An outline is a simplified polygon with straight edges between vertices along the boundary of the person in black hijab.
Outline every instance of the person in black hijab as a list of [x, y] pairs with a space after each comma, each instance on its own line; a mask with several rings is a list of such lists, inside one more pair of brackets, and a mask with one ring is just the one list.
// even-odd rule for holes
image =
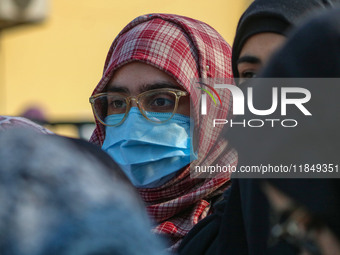
[[[179, 249], [179, 254], [249, 254], [261, 254], [267, 245], [261, 236], [268, 236], [269, 226], [267, 220], [268, 215], [260, 212], [256, 209], [260, 208], [265, 212], [268, 208], [267, 202], [257, 202], [257, 200], [262, 201], [266, 201], [263, 192], [258, 188], [258, 184], [254, 183], [250, 180], [245, 179], [238, 183], [238, 180], [233, 182], [231, 191], [230, 188], [224, 195], [224, 199], [216, 204], [214, 213], [197, 224], [183, 241]], [[299, 21], [313, 10], [320, 9], [325, 9], [332, 6], [338, 0], [328, 1], [314, 0], [310, 1], [292, 0], [256, 0], [249, 7], [240, 19], [234, 42], [232, 59], [234, 76], [239, 77], [237, 66], [238, 56], [247, 40], [251, 37], [257, 34], [268, 32], [285, 36]], [[268, 60], [273, 51], [267, 51], [265, 59], [261, 60], [263, 65]], [[246, 212], [257, 211], [256, 216]], [[221, 228], [221, 224], [226, 225], [228, 230]], [[252, 229], [256, 229], [260, 232], [253, 233]], [[228, 205], [230, 209], [226, 212]], [[227, 249], [231, 253], [226, 253]]]
[[[309, 117], [293, 112], [289, 115], [299, 122], [298, 126], [293, 128], [241, 128], [231, 129], [228, 135], [230, 142], [239, 152], [240, 165], [279, 164], [307, 164], [311, 166], [321, 163], [332, 164], [334, 175], [325, 176], [339, 178], [339, 173], [335, 172], [340, 163], [340, 118], [340, 103], [339, 98], [340, 88], [338, 79], [315, 79], [319, 78], [332, 78], [340, 76], [340, 10], [336, 9], [319, 15], [313, 19], [303, 24], [290, 38], [281, 50], [275, 54], [263, 72], [259, 77], [284, 78], [314, 78], [305, 81], [311, 82], [306, 86], [312, 95], [311, 99], [306, 106], [313, 115]], [[282, 192], [299, 209], [303, 207], [302, 211], [312, 219], [317, 221], [324, 237], [327, 229], [332, 236], [328, 235], [327, 241], [333, 241], [334, 249], [326, 250], [331, 246], [323, 245], [320, 235], [313, 239], [314, 246], [294, 236], [289, 238], [295, 242], [292, 247], [284, 237], [279, 244], [266, 251], [270, 254], [294, 254], [303, 249], [311, 254], [328, 254], [329, 251], [334, 253], [337, 246], [340, 246], [340, 221], [338, 216], [340, 211], [339, 188], [339, 179], [272, 179], [267, 181], [268, 186]], [[252, 235], [257, 235], [257, 245], [267, 244], [269, 238], [269, 219], [261, 218], [255, 216], [268, 214], [267, 209], [262, 207], [248, 207], [248, 211], [244, 210], [244, 196], [239, 195], [241, 202], [241, 211], [247, 214], [240, 217], [239, 225], [245, 224], [247, 216], [257, 220], [257, 225], [247, 229], [235, 240], [242, 240], [250, 231]], [[272, 98], [268, 96], [268, 84], [264, 84], [262, 79], [256, 79], [246, 85], [257, 90], [253, 100], [259, 102], [263, 106], [271, 103]], [[221, 243], [233, 234], [231, 226], [235, 225], [235, 219], [229, 220], [233, 210], [233, 204], [229, 204], [222, 222], [224, 226], [219, 238]], [[234, 251], [238, 248], [227, 242], [219, 248], [226, 254], [230, 251]], [[263, 198], [253, 196], [253, 204], [264, 205]], [[266, 188], [266, 193], [272, 202], [273, 189]], [[248, 239], [246, 243], [250, 252], [255, 244]], [[248, 185], [249, 195], [259, 191]], [[241, 118], [250, 119], [254, 117], [251, 113], [247, 113]], [[263, 182], [254, 179], [251, 184], [257, 186]], [[285, 87], [295, 86], [299, 84], [285, 84]], [[277, 82], [275, 86], [279, 88], [283, 85]], [[289, 252], [283, 252], [283, 246], [285, 250], [291, 247]], [[243, 189], [233, 189], [232, 191], [239, 192]], [[264, 248], [260, 254], [265, 254]], [[293, 205], [290, 209], [297, 208]], [[262, 231], [265, 227], [268, 231]]]
[[237, 28], [233, 45], [232, 58], [232, 66], [234, 77], [240, 79], [235, 82], [241, 83], [247, 78], [255, 77], [258, 71], [268, 60], [272, 53], [276, 51], [281, 46], [291, 29], [297, 25], [302, 20], [309, 15], [312, 15], [316, 9], [331, 7], [339, 0], [255, 0], [247, 9], [240, 18]]
[[[340, 38], [340, 18], [336, 16], [338, 10], [328, 11], [313, 18], [292, 34], [286, 45], [278, 52], [274, 56], [260, 76], [264, 78], [307, 78], [304, 80], [310, 82], [305, 86], [310, 91], [312, 98], [306, 106], [312, 114], [311, 118], [301, 114], [297, 115], [291, 108], [292, 116], [298, 121], [299, 125], [295, 128], [286, 129], [281, 127], [275, 128], [242, 128], [232, 129], [228, 135], [231, 143], [237, 144], [239, 155], [244, 159], [251, 158], [255, 159], [257, 154], [264, 154], [260, 151], [255, 153], [248, 146], [242, 146], [252, 141], [255, 146], [268, 147], [266, 157], [270, 158], [280, 154], [276, 151], [273, 151], [273, 141], [269, 139], [262, 139], [267, 136], [279, 139], [280, 143], [289, 145], [292, 141], [285, 141], [294, 136], [296, 146], [303, 144], [294, 150], [288, 150], [283, 154], [285, 158], [302, 159], [301, 155], [296, 156], [296, 149], [304, 150], [309, 147], [321, 152], [320, 147], [323, 147], [322, 153], [313, 153], [311, 157], [305, 153], [304, 160], [315, 160], [319, 155], [326, 156], [333, 160], [338, 160], [338, 154], [334, 154], [339, 148], [340, 135], [337, 127], [340, 127], [340, 110], [338, 97], [340, 93], [337, 79], [315, 79], [318, 78], [340, 78], [340, 52], [339, 48]], [[272, 100], [268, 95], [268, 88], [261, 82], [265, 81], [259, 79], [247, 84], [247, 88], [254, 88], [254, 101], [260, 102], [260, 105], [270, 105]], [[251, 119], [255, 116], [249, 112], [239, 118]], [[298, 87], [299, 84], [291, 84], [287, 83], [284, 87], [291, 86]], [[274, 86], [279, 88], [283, 85], [278, 83]], [[297, 132], [302, 135], [296, 135]]]

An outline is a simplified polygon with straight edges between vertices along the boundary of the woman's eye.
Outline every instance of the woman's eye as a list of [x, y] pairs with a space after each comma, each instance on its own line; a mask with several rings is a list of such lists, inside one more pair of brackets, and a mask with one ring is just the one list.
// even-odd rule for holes
[[153, 100], [151, 104], [153, 106], [159, 107], [170, 106], [174, 104], [173, 100], [171, 100], [167, 98], [157, 98]]
[[162, 93], [160, 94], [152, 94], [144, 98], [142, 103], [141, 104], [146, 111], [159, 112], [169, 112], [173, 111], [176, 102], [176, 98], [173, 94], [169, 93]]
[[241, 77], [244, 78], [255, 78], [256, 76], [256, 72], [252, 71], [245, 71], [241, 73]]
[[125, 100], [121, 100], [120, 98], [120, 100], [116, 99], [117, 100], [110, 100], [109, 103], [109, 107], [112, 108], [125, 108], [126, 103]]

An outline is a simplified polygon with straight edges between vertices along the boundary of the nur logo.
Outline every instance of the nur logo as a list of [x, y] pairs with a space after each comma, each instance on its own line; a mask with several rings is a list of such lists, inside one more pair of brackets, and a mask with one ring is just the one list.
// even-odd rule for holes
[[[212, 87], [202, 82], [196, 82], [203, 86], [197, 88], [205, 92], [201, 96], [201, 115], [207, 115], [207, 95], [209, 95], [216, 106], [217, 106], [217, 101], [214, 96], [217, 96], [220, 103], [220, 107], [223, 107], [222, 101], [219, 95], [215, 89], [225, 89], [229, 90], [232, 99], [233, 115], [245, 115], [245, 108], [246, 106], [251, 114], [258, 116], [268, 116], [268, 117], [256, 119], [239, 119], [235, 121], [232, 119], [213, 119], [212, 123], [213, 127], [220, 125], [230, 124], [230, 127], [237, 125], [252, 127], [257, 128], [269, 123], [270, 127], [275, 127], [278, 121], [282, 127], [296, 127], [298, 124], [297, 120], [293, 119], [287, 119], [269, 118], [269, 116], [275, 113], [279, 109], [282, 116], [287, 116], [287, 105], [294, 105], [306, 116], [311, 116], [311, 114], [304, 105], [310, 101], [311, 97], [310, 91], [304, 88], [298, 87], [271, 87], [272, 97], [272, 105], [266, 109], [258, 109], [254, 107], [253, 92], [253, 88], [248, 86], [246, 93], [247, 97], [244, 95], [242, 90], [234, 85], [230, 84], [216, 84]], [[203, 88], [204, 85], [207, 88]]]

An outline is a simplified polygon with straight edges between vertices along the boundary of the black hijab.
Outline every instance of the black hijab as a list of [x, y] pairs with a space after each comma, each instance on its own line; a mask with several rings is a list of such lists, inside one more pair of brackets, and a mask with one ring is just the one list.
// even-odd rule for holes
[[[313, 159], [319, 162], [323, 160], [339, 162], [340, 125], [339, 120], [340, 101], [338, 98], [340, 94], [339, 87], [324, 91], [319, 87], [314, 87], [312, 93], [313, 103], [307, 107], [313, 114], [314, 123], [301, 119], [304, 129], [290, 129], [285, 131], [274, 129], [246, 129], [242, 127], [238, 129], [229, 128], [227, 135], [229, 141], [239, 152], [240, 164], [250, 165], [263, 160], [282, 163], [286, 159], [296, 158], [303, 161]], [[179, 250], [179, 254], [214, 254], [246, 254], [259, 255], [266, 254], [267, 241], [269, 233], [269, 221], [268, 204], [261, 189], [261, 182], [256, 179], [232, 179], [232, 188], [226, 190], [224, 204], [217, 208], [214, 213], [198, 223], [189, 233], [184, 240]], [[296, 32], [292, 36], [265, 69], [261, 77], [337, 77], [340, 73], [340, 31], [340, 10], [328, 13], [309, 22]], [[338, 228], [337, 217], [332, 217], [339, 211], [330, 205], [335, 193], [327, 188], [317, 193], [320, 186], [315, 185], [311, 196], [305, 196], [302, 189], [299, 197], [306, 198], [299, 203], [311, 203], [315, 200], [317, 208], [324, 209], [330, 208], [330, 212], [314, 211], [320, 215], [334, 215], [329, 218], [334, 234]], [[294, 254], [295, 250], [283, 243], [273, 254]], [[272, 99], [263, 93], [264, 87], [258, 93], [254, 94], [254, 101], [262, 101], [267, 104]], [[261, 84], [256, 83], [257, 79], [253, 79], [254, 85], [260, 88]], [[320, 121], [325, 125], [316, 125]], [[241, 116], [250, 119], [252, 116]], [[313, 179], [310, 184], [319, 180]], [[290, 180], [284, 179], [283, 183]]]
[[242, 15], [238, 24], [233, 45], [232, 58], [232, 65], [233, 73], [235, 78], [240, 77], [237, 68], [237, 62], [240, 53], [247, 39], [258, 33], [271, 32], [287, 36], [287, 35], [293, 25], [294, 26], [303, 18], [312, 11], [319, 8], [325, 8], [329, 6], [333, 6], [333, 4], [339, 2], [339, 0], [255, 0]]
[[[311, 117], [296, 115], [292, 116], [298, 120], [299, 125], [295, 128], [243, 128], [229, 129], [228, 136], [229, 142], [239, 151], [239, 165], [255, 165], [271, 163], [273, 165], [293, 163], [311, 164], [316, 163], [333, 163], [340, 166], [340, 102], [339, 98], [340, 92], [340, 86], [338, 80], [330, 79], [320, 85], [314, 77], [322, 78], [327, 77], [340, 77], [340, 9], [336, 9], [317, 16], [301, 25], [299, 29], [293, 32], [281, 50], [275, 54], [259, 77], [290, 78], [294, 77], [313, 78], [316, 84], [311, 83], [308, 89], [311, 93], [312, 97], [308, 104], [308, 110], [312, 113]], [[276, 179], [271, 181], [274, 185], [299, 203], [305, 205], [311, 213], [323, 219], [337, 237], [340, 238], [340, 220], [338, 216], [340, 211], [339, 186], [339, 179]], [[260, 234], [256, 236], [257, 245], [265, 244], [269, 234], [268, 230], [263, 232], [263, 227], [268, 225], [268, 219], [263, 218], [259, 221], [256, 215], [269, 214], [263, 207], [258, 207], [243, 216], [243, 220], [250, 216], [250, 224], [256, 220], [256, 224], [246, 230], [246, 235], [250, 231], [252, 235]], [[264, 105], [270, 105], [272, 98], [267, 94], [268, 88], [258, 79], [254, 79], [246, 86], [254, 88], [254, 101]], [[264, 254], [251, 252], [256, 243], [249, 243], [248, 237], [249, 254]], [[228, 227], [230, 223], [226, 215], [224, 229], [232, 233]], [[253, 119], [254, 115], [247, 113], [240, 119]], [[251, 184], [259, 186], [261, 182], [255, 179]], [[265, 205], [264, 201], [259, 198], [255, 203]], [[232, 205], [228, 205], [227, 212], [232, 210]], [[224, 251], [229, 250], [226, 245]], [[239, 117], [234, 121], [240, 121]], [[249, 194], [253, 193], [252, 189]]]
[[[262, 77], [298, 77], [331, 78], [340, 77], [340, 8], [319, 16], [308, 22], [292, 35], [285, 47], [274, 56], [273, 60], [263, 72]], [[299, 140], [289, 144], [282, 142], [282, 137], [274, 131], [267, 135], [268, 139], [274, 138], [271, 142], [285, 145], [279, 149], [285, 157], [293, 157], [298, 154], [306, 162], [333, 162], [339, 165], [340, 161], [340, 118], [340, 103], [339, 99], [340, 93], [339, 79], [335, 80], [326, 79], [327, 83], [319, 84], [324, 87], [311, 87], [312, 99], [309, 107], [313, 114], [313, 123], [305, 121], [303, 130], [294, 129], [287, 133], [292, 137], [299, 137]], [[340, 179], [291, 179], [287, 180], [277, 179], [269, 180], [272, 184], [299, 203], [303, 205], [314, 215], [326, 223], [340, 241], [340, 221], [339, 217], [340, 211]], [[303, 146], [294, 147], [294, 144], [300, 145], [304, 141]], [[308, 152], [313, 158], [305, 156]], [[290, 149], [292, 153], [287, 153]]]

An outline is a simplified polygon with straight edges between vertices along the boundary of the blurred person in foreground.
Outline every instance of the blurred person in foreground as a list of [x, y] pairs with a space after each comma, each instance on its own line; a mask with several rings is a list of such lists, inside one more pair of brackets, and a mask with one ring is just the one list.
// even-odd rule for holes
[[150, 223], [142, 203], [131, 184], [118, 174], [119, 168], [114, 169], [108, 167], [98, 155], [73, 143], [69, 139], [57, 136], [42, 135], [27, 129], [13, 129], [0, 132], [0, 144], [7, 144], [0, 147], [0, 160], [1, 164], [0, 173], [0, 253], [4, 255], [93, 255], [120, 254], [124, 255], [165, 254], [163, 245], [150, 231]]
[[[235, 165], [237, 161], [237, 152], [228, 146], [228, 142], [221, 136], [222, 128], [214, 128], [201, 121], [199, 101], [202, 92], [191, 88], [192, 79], [219, 78], [225, 79], [231, 78], [231, 48], [213, 28], [203, 22], [186, 17], [169, 14], [148, 14], [136, 18], [121, 31], [112, 44], [107, 57], [102, 78], [90, 98], [96, 119], [96, 128], [90, 141], [102, 147], [119, 165], [137, 189], [147, 207], [150, 217], [155, 221], [154, 232], [166, 236], [172, 251], [176, 249], [183, 238], [193, 226], [212, 212], [216, 201], [221, 200], [223, 192], [229, 187], [229, 174], [222, 173], [216, 178], [190, 178], [190, 164], [206, 164]], [[209, 118], [229, 118], [229, 93], [224, 91], [219, 96], [228, 105], [224, 108], [216, 108], [209, 111]], [[193, 132], [198, 139], [193, 140]], [[189, 130], [192, 124], [194, 131]]]
[[[282, 78], [312, 78], [306, 87], [311, 92], [311, 99], [306, 106], [313, 116], [305, 116], [296, 109], [290, 109], [294, 115], [288, 116], [297, 120], [298, 126], [291, 128], [276, 127], [252, 128], [244, 128], [234, 129], [229, 133], [230, 141], [239, 151], [241, 165], [250, 165], [269, 164], [273, 165], [306, 164], [310, 166], [322, 163], [340, 165], [340, 118], [340, 104], [338, 99], [340, 94], [339, 79], [316, 79], [320, 78], [340, 78], [340, 50], [339, 46], [340, 38], [340, 9], [324, 12], [305, 22], [291, 36], [281, 50], [277, 52], [259, 77]], [[318, 249], [309, 249], [303, 240], [306, 236], [302, 235], [307, 225], [300, 225], [293, 237], [281, 235], [276, 233], [275, 237], [282, 241], [267, 250], [268, 254], [298, 254], [303, 251], [303, 254], [338, 254], [339, 242], [339, 193], [337, 180], [317, 179], [289, 179], [285, 180], [269, 180], [271, 187], [267, 185], [266, 192], [277, 214], [287, 209], [295, 209], [290, 206], [284, 206], [280, 209], [276, 203], [278, 200], [274, 198], [276, 189], [285, 195], [281, 197], [282, 202], [288, 198], [291, 202], [285, 203], [304, 207], [302, 213], [306, 215], [305, 220], [312, 219], [318, 219], [321, 224], [319, 235], [313, 236], [312, 241], [317, 244]], [[272, 88], [262, 80], [255, 80], [246, 86], [256, 88], [256, 96], [253, 100], [261, 103], [258, 107], [271, 105], [272, 98], [268, 96], [268, 90]], [[270, 238], [269, 218], [265, 220], [257, 218], [258, 225], [251, 229], [256, 234], [262, 228], [266, 227], [267, 233], [258, 234], [258, 243], [267, 245]], [[219, 239], [222, 240], [228, 237], [233, 233], [229, 219], [233, 213], [231, 209], [225, 213], [223, 222], [225, 230], [229, 228]], [[252, 206], [248, 211], [248, 215], [263, 215], [268, 210], [261, 207]], [[244, 234], [232, 239], [238, 245], [249, 245]], [[253, 180], [253, 186], [247, 186], [250, 194], [254, 192], [254, 187], [261, 184], [260, 180]], [[263, 205], [263, 198], [259, 198], [254, 202]], [[241, 118], [251, 119], [253, 115], [249, 113]], [[234, 217], [234, 222], [242, 223], [243, 221]], [[233, 245], [229, 244], [224, 250], [231, 249]], [[278, 82], [275, 86], [280, 88], [283, 84]], [[285, 87], [298, 85], [286, 83]], [[336, 173], [335, 178], [339, 178], [339, 173]], [[246, 211], [240, 210], [244, 215]], [[330, 243], [325, 246], [325, 241]], [[232, 193], [238, 190], [232, 189]], [[309, 177], [307, 172], [305, 178]], [[264, 247], [261, 254], [265, 252]]]
[[1, 115], [0, 116], [0, 131], [2, 131], [14, 128], [26, 128], [39, 133], [46, 134], [54, 134], [53, 132], [38, 124], [24, 117], [9, 116]]

